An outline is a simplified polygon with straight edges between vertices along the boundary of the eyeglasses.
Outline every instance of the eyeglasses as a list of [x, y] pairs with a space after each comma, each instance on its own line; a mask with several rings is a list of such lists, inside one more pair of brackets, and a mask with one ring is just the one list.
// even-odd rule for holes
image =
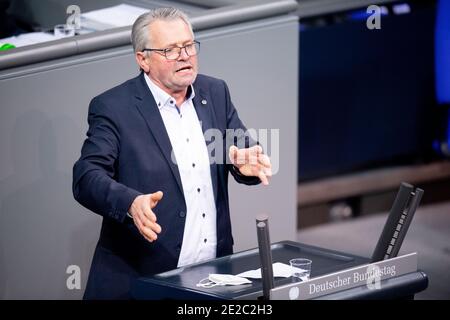
[[159, 49], [145, 48], [141, 51], [143, 52], [148, 51], [154, 51], [159, 53], [163, 55], [169, 60], [176, 60], [180, 57], [182, 50], [183, 49], [184, 49], [187, 55], [190, 56], [194, 56], [198, 54], [200, 50], [200, 42], [196, 41], [194, 41], [194, 42], [181, 47], [175, 46], [169, 48], [163, 49]]

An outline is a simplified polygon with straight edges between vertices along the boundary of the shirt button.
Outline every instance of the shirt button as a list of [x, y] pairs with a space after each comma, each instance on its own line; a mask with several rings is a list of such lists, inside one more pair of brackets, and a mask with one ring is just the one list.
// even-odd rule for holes
[[175, 102], [172, 100], [170, 100], [170, 104], [173, 104]]
[[206, 237], [204, 240], [204, 243], [208, 242], [207, 241]]
[[190, 141], [189, 138], [188, 139], [187, 137], [186, 142], [190, 143], [188, 142]]
[[198, 193], [200, 193], [200, 188], [197, 188]]
[[192, 167], [195, 168], [195, 163], [194, 164], [193, 162]]
[[184, 211], [180, 211], [179, 214], [180, 217], [183, 218], [187, 215], [186, 214]]
[[204, 213], [203, 212], [202, 217], [205, 218], [206, 214]]

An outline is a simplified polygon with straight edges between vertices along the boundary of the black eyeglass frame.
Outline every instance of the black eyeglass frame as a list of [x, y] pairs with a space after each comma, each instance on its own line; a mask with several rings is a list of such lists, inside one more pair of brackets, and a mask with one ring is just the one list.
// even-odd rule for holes
[[[193, 42], [181, 47], [175, 46], [168, 48], [163, 49], [151, 48], [145, 48], [140, 52], [147, 52], [145, 51], [152, 52], [158, 52], [164, 55], [167, 60], [177, 60], [181, 55], [182, 49], [184, 49], [186, 53], [189, 57], [198, 55], [198, 54], [200, 50], [200, 42], [196, 40], [193, 41]], [[179, 52], [178, 56], [175, 58], [168, 58], [167, 55], [167, 51], [170, 50], [174, 49], [176, 48], [180, 49]], [[187, 50], [187, 47], [192, 45], [196, 45], [198, 46], [195, 55], [190, 55]]]

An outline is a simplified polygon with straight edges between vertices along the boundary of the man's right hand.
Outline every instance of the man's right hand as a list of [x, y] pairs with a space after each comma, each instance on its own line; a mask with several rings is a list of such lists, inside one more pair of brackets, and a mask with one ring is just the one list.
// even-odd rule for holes
[[158, 235], [161, 231], [161, 226], [156, 223], [157, 219], [156, 215], [152, 210], [163, 197], [163, 192], [159, 191], [154, 193], [150, 194], [141, 195], [135, 198], [129, 210], [135, 224], [142, 236], [150, 242], [156, 241]]

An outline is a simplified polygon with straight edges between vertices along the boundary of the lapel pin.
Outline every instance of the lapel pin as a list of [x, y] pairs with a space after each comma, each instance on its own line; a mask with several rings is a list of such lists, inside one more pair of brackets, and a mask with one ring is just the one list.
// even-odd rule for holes
[[205, 99], [204, 99], [200, 102], [204, 105], [208, 104], [207, 103], [207, 100]]

